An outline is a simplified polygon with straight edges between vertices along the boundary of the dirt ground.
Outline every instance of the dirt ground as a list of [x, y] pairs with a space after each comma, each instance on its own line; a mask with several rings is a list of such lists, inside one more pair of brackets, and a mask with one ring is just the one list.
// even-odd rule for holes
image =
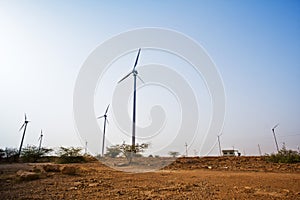
[[[31, 163], [17, 164], [0, 164], [0, 200], [13, 199], [227, 199], [300, 199], [300, 164], [277, 164], [269, 163], [258, 157], [216, 158], [182, 158], [161, 170], [153, 172], [143, 173], [127, 173], [110, 168], [98, 162], [79, 164], [66, 164], [60, 165], [51, 163], [35, 164]], [[22, 176], [25, 174], [38, 175], [27, 178]]]

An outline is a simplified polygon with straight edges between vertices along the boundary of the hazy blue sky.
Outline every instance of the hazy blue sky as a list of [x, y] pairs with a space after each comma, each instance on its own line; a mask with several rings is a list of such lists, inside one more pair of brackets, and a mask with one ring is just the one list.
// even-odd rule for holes
[[[158, 27], [172, 29], [188, 35], [204, 47], [219, 69], [226, 91], [226, 116], [221, 143], [224, 148], [234, 147], [247, 154], [258, 154], [257, 144], [261, 144], [262, 152], [267, 153], [275, 151], [275, 147], [271, 129], [276, 123], [280, 123], [277, 132], [280, 147], [284, 141], [289, 148], [296, 149], [300, 144], [300, 129], [299, 125], [300, 113], [300, 77], [300, 1], [233, 1], [76, 1], [26, 1], [0, 0], [0, 117], [1, 121], [0, 132], [0, 147], [19, 147], [21, 133], [17, 131], [22, 124], [24, 112], [26, 112], [30, 121], [24, 145], [37, 143], [40, 128], [45, 132], [45, 145], [50, 147], [65, 146], [79, 146], [83, 144], [75, 130], [73, 116], [73, 91], [76, 78], [81, 66], [90, 53], [100, 44], [114, 35], [132, 29], [146, 27]], [[100, 105], [95, 105], [96, 113], [102, 114], [109, 100]], [[120, 73], [120, 77], [129, 70], [131, 66], [125, 66]], [[190, 148], [190, 154], [199, 149], [196, 144]], [[217, 147], [212, 151], [213, 155], [218, 153]]]

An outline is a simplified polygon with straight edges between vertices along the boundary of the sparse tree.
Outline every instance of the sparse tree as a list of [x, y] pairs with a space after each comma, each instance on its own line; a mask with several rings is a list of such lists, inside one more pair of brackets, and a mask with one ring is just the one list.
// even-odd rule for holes
[[82, 148], [78, 147], [60, 147], [57, 153], [59, 156], [64, 157], [71, 157], [82, 156], [80, 152], [81, 150], [82, 152]]
[[2, 149], [0, 149], [0, 159], [3, 159], [5, 155], [5, 151]]
[[15, 162], [17, 161], [19, 156], [18, 153], [18, 149], [16, 148], [8, 148], [6, 147], [4, 151], [5, 155], [4, 157], [6, 162]]
[[18, 154], [18, 150], [15, 148], [8, 148], [6, 147], [4, 151], [5, 151], [5, 156], [7, 159], [13, 157], [17, 156]]
[[176, 157], [179, 155], [179, 152], [174, 151], [170, 151], [168, 154], [175, 158]]
[[284, 143], [281, 149], [280, 149], [278, 153], [275, 154], [267, 155], [267, 160], [272, 162], [281, 163], [299, 163], [300, 161], [300, 153], [299, 153], [296, 151], [292, 150], [288, 150], [285, 145]]
[[27, 162], [36, 162], [37, 159], [44, 156], [53, 151], [53, 149], [47, 148], [40, 148], [40, 149], [36, 146], [32, 145], [34, 146], [28, 146], [22, 149], [21, 154], [22, 160], [26, 161]]
[[82, 154], [80, 153], [82, 150], [82, 148], [78, 147], [67, 147], [69, 148], [64, 147], [60, 147], [57, 153], [60, 156], [58, 160], [56, 161], [59, 163], [77, 163], [86, 162], [86, 160]]
[[140, 157], [143, 155], [139, 154], [143, 152], [149, 147], [149, 144], [145, 143], [139, 144], [137, 144], [133, 147], [132, 145], [124, 143], [121, 145], [116, 145], [116, 147], [118, 147], [123, 155], [124, 156], [125, 156], [128, 161], [131, 162], [133, 156], [134, 157]]
[[107, 146], [105, 156], [113, 158], [117, 157], [121, 152], [120, 148], [118, 147], [120, 146], [115, 145], [114, 146], [108, 147]]

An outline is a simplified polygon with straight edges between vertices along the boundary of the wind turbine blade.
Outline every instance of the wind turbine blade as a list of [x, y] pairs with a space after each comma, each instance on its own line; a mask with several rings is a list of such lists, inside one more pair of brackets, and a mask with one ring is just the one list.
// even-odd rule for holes
[[279, 125], [279, 123], [275, 125], [273, 129], [277, 128]]
[[134, 71], [138, 62], [139, 57], [141, 49], [140, 47], [136, 58], [136, 59], [133, 69]]
[[25, 118], [25, 122], [27, 119], [26, 113], [24, 113], [24, 114]]
[[107, 113], [110, 105], [108, 105], [106, 111], [105, 112], [105, 116]]
[[137, 75], [137, 76], [142, 83], [145, 84], [145, 83], [141, 77]]
[[101, 117], [97, 117], [97, 119], [103, 118], [105, 116], [99, 116]]
[[109, 125], [109, 122], [107, 118], [106, 120]]
[[130, 76], [132, 72], [129, 73], [125, 76], [119, 81], [117, 82], [120, 83], [121, 82], [129, 76]]
[[22, 123], [24, 124], [20, 127], [19, 131], [21, 131], [25, 125], [25, 123]]

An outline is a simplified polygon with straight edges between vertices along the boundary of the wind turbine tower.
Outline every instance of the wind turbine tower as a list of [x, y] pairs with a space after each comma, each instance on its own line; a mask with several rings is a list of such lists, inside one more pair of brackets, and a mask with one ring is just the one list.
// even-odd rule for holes
[[258, 144], [259, 155], [262, 156], [262, 154], [260, 144]]
[[277, 150], [278, 153], [279, 151], [279, 149], [276, 137], [275, 133], [275, 129], [280, 125], [278, 124], [276, 124], [272, 129], [273, 134], [276, 146]]
[[188, 156], [188, 146], [186, 142], [185, 144], [185, 152], [187, 158]]
[[21, 152], [22, 148], [25, 135], [27, 127], [27, 126], [30, 121], [27, 120], [27, 118], [26, 113], [24, 114], [25, 118], [23, 125], [22, 125], [19, 130], [20, 132], [23, 128], [23, 133], [21, 143], [19, 148], [18, 157], [20, 157]]
[[104, 118], [104, 127], [103, 132], [102, 147], [102, 157], [104, 157], [104, 150], [105, 140], [106, 126], [106, 122], [108, 122], [107, 115], [109, 107], [109, 105], [108, 105], [104, 114], [104, 115], [101, 116], [96, 119]]
[[138, 70], [137, 72], [136, 68], [138, 61], [141, 49], [139, 49], [138, 52], [133, 68], [134, 69], [130, 72], [119, 81], [118, 83], [122, 82], [124, 80], [132, 74], [134, 78], [134, 85], [133, 104], [133, 114], [132, 121], [133, 119], [132, 126], [132, 149], [134, 152], [135, 148], [135, 143], [136, 121], [136, 80], [137, 76], [142, 82], [144, 82], [138, 75]]
[[87, 153], [87, 147], [88, 143], [89, 142], [85, 141], [85, 156]]
[[40, 136], [38, 140], [39, 140], [39, 144], [38, 151], [39, 153], [41, 148], [43, 135], [42, 129], [40, 135]]
[[221, 157], [222, 155], [222, 153], [220, 141], [220, 137], [222, 134], [218, 135], [217, 134], [219, 148], [219, 153]]

